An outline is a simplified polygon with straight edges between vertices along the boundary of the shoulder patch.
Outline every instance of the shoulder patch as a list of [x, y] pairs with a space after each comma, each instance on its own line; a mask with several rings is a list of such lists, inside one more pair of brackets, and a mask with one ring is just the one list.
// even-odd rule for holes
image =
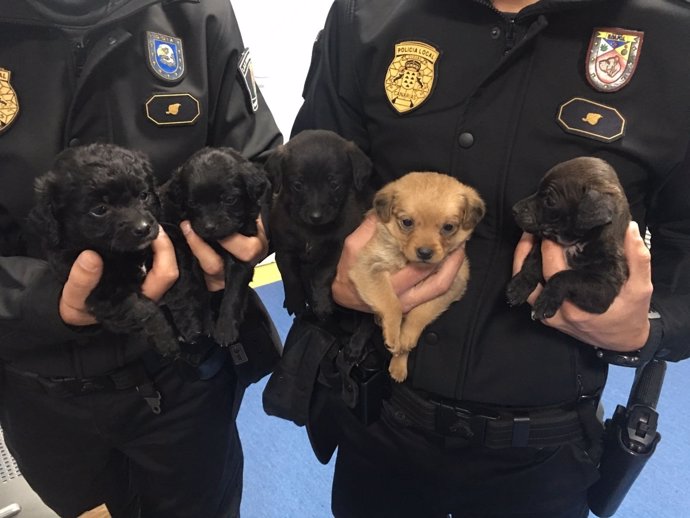
[[238, 66], [239, 71], [243, 79], [244, 85], [248, 94], [253, 113], [257, 111], [259, 107], [258, 95], [251, 57], [249, 49], [247, 47], [242, 54], [239, 61]]
[[182, 40], [178, 38], [161, 34], [154, 32], [146, 31], [147, 58], [147, 63], [152, 72], [159, 78], [168, 82], [176, 82], [182, 79], [185, 73], [185, 61]]
[[626, 120], [617, 109], [582, 98], [573, 98], [560, 106], [557, 118], [559, 125], [568, 133], [605, 142], [612, 142], [621, 138], [625, 134]]
[[396, 44], [394, 50], [394, 55], [386, 73], [384, 83], [385, 92], [390, 104], [398, 113], [403, 114], [414, 110], [424, 103], [432, 93], [437, 73], [436, 66], [441, 52], [430, 44], [418, 41], [404, 41]]
[[624, 87], [631, 79], [637, 67], [644, 37], [643, 32], [614, 28], [596, 28], [593, 32], [589, 45], [586, 74], [589, 82], [596, 90], [603, 92], [614, 92]]
[[3, 68], [0, 68], [0, 134], [9, 128], [16, 118], [19, 112], [19, 104], [17, 95], [10, 83], [11, 72]]

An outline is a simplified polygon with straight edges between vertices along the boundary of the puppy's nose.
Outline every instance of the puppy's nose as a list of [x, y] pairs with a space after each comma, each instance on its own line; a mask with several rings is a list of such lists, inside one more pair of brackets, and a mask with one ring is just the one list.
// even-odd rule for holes
[[323, 219], [323, 213], [320, 211], [315, 210], [310, 213], [309, 214], [309, 218], [310, 222], [316, 224], [320, 223]]
[[423, 261], [427, 261], [432, 258], [432, 257], [434, 253], [432, 249], [424, 247], [421, 247], [416, 250], [417, 257], [421, 260]]
[[134, 226], [133, 231], [134, 235], [138, 237], [143, 237], [148, 235], [151, 231], [151, 226], [152, 228], [151, 222], [145, 220], [141, 220]]
[[203, 228], [204, 232], [206, 235], [213, 234], [216, 230], [217, 226], [212, 222], [208, 222], [204, 224]]

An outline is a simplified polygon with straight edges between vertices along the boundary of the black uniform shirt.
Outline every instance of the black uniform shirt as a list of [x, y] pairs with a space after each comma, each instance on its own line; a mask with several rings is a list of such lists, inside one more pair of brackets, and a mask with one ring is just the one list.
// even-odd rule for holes
[[[33, 202], [33, 180], [48, 171], [56, 154], [64, 148], [97, 141], [110, 142], [147, 152], [161, 182], [193, 152], [204, 146], [232, 146], [252, 160], [281, 142], [281, 135], [253, 79], [249, 53], [245, 50], [236, 20], [227, 0], [121, 0], [99, 4], [102, 9], [64, 13], [57, 12], [58, 3], [33, 0], [3, 0], [0, 17], [0, 202], [17, 218], [24, 219]], [[0, 259], [0, 358], [12, 360], [18, 368], [53, 375], [97, 375], [136, 358], [147, 346], [141, 343], [124, 344], [121, 339], [85, 329], [76, 332], [63, 325], [56, 311], [61, 287], [54, 282], [41, 260]]]
[[317, 43], [305, 89], [305, 101], [292, 132], [314, 127], [330, 128], [357, 142], [371, 157], [375, 165], [377, 186], [413, 170], [446, 172], [475, 187], [487, 202], [487, 213], [466, 247], [472, 270], [467, 294], [425, 330], [413, 355], [410, 381], [415, 387], [458, 400], [522, 406], [559, 404], [601, 389], [607, 369], [595, 356], [595, 349], [531, 319], [528, 305], [510, 309], [505, 300], [505, 287], [511, 275], [512, 258], [520, 233], [511, 215], [512, 204], [534, 191], [542, 175], [556, 163], [585, 154], [607, 159], [618, 171], [637, 222], [652, 229], [654, 305], [662, 314], [664, 336], [658, 353], [671, 360], [686, 357], [690, 350], [690, 106], [690, 37], [690, 5], [682, 1], [594, 0], [543, 0], [508, 18], [483, 0], [336, 0]]

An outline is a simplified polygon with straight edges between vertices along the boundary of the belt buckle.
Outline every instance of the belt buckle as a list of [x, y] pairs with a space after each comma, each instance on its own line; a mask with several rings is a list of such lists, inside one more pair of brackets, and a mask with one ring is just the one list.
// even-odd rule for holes
[[437, 407], [435, 417], [436, 431], [441, 434], [447, 436], [459, 437], [468, 440], [475, 438], [476, 432], [473, 428], [473, 414], [467, 410], [442, 403], [437, 403]]

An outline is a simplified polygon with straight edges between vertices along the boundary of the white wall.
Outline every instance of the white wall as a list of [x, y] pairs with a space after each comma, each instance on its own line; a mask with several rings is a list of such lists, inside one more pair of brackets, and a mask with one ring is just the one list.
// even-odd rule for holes
[[301, 104], [301, 93], [310, 62], [312, 46], [318, 32], [323, 26], [331, 4], [331, 0], [231, 0], [238, 20], [245, 45], [250, 48], [257, 81], [280, 129], [287, 141], [296, 114]]

